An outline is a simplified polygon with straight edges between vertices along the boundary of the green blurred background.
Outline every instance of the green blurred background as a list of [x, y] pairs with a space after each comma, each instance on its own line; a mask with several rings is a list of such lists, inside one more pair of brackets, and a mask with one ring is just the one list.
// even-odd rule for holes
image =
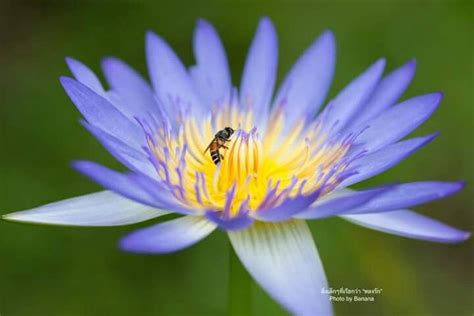
[[[442, 134], [434, 143], [392, 170], [373, 180], [368, 184], [429, 179], [453, 180], [466, 179], [471, 185], [454, 197], [417, 208], [421, 212], [468, 230], [473, 228], [472, 202], [473, 164], [473, 1], [378, 1], [370, 2], [312, 1], [238, 2], [225, 1], [73, 2], [1, 2], [0, 9], [0, 213], [6, 213], [77, 195], [99, 190], [98, 186], [77, 174], [69, 167], [71, 160], [81, 158], [99, 161], [114, 167], [119, 166], [78, 123], [79, 115], [59, 85], [57, 77], [68, 73], [63, 57], [72, 55], [99, 71], [102, 56], [117, 55], [145, 73], [144, 32], [151, 28], [165, 37], [188, 65], [192, 63], [191, 38], [197, 17], [209, 19], [218, 29], [225, 43], [233, 72], [234, 82], [238, 82], [247, 48], [260, 16], [268, 14], [275, 22], [280, 41], [280, 79], [303, 50], [325, 27], [334, 30], [338, 44], [338, 61], [331, 96], [378, 57], [386, 56], [389, 70], [416, 56], [419, 70], [405, 97], [438, 90], [446, 92], [443, 104], [430, 121], [417, 131], [417, 135], [439, 130]], [[147, 224], [118, 228], [80, 228], [33, 226], [0, 222], [0, 312], [1, 316], [45, 315], [226, 315], [228, 300], [229, 243], [223, 233], [218, 232], [192, 248], [167, 256], [138, 256], [119, 252], [116, 247], [117, 238], [130, 230]], [[473, 240], [457, 245], [444, 245], [406, 239], [364, 229], [338, 219], [329, 219], [310, 223], [332, 287], [382, 288], [383, 292], [374, 303], [335, 303], [336, 315], [472, 315], [474, 292]], [[257, 285], [252, 283], [252, 315], [286, 315]]]

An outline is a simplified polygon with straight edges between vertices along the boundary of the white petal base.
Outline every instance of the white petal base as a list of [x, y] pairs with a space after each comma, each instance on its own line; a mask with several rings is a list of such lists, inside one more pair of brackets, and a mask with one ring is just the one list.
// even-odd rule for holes
[[252, 276], [271, 296], [293, 314], [300, 315], [332, 315], [332, 308], [328, 296], [322, 293], [323, 288], [327, 288], [327, 282], [321, 261], [310, 231], [306, 223], [300, 219], [276, 223], [266, 223], [258, 222], [247, 229], [228, 233], [232, 244], [241, 261]]

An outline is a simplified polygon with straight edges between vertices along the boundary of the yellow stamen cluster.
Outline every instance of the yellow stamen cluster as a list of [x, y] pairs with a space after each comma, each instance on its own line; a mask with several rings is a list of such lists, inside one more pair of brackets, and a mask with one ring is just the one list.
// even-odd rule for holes
[[[308, 194], [322, 188], [323, 194], [331, 189], [331, 185], [337, 185], [337, 176], [347, 167], [343, 163], [338, 165], [347, 153], [349, 146], [340, 142], [333, 145], [326, 144], [326, 138], [318, 124], [304, 128], [303, 124], [294, 127], [284, 133], [284, 114], [280, 111], [275, 111], [262, 132], [254, 127], [252, 112], [239, 111], [235, 106], [222, 107], [212, 117], [200, 122], [193, 117], [185, 118], [180, 133], [176, 136], [163, 132], [156, 136], [157, 140], [149, 144], [161, 168], [157, 168], [159, 177], [169, 183], [175, 197], [184, 204], [193, 209], [228, 210], [231, 217], [244, 208], [252, 212], [262, 208], [267, 208], [277, 205], [287, 198], [302, 194]], [[236, 130], [226, 145], [228, 149], [220, 148], [223, 158], [219, 165], [214, 164], [208, 152], [203, 153], [217, 131], [228, 126]]]

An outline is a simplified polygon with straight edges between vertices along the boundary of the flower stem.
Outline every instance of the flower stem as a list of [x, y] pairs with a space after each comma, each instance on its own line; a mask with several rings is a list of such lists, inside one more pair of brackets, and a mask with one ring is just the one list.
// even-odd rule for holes
[[252, 282], [250, 276], [241, 263], [232, 246], [230, 246], [229, 259], [229, 276], [228, 311], [228, 316], [234, 316], [251, 315], [251, 288]]

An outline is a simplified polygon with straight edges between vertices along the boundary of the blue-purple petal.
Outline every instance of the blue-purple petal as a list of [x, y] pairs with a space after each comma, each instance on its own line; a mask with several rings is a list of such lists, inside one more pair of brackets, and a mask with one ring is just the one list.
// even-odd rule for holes
[[385, 77], [383, 78], [362, 110], [362, 113], [358, 114], [351, 123], [351, 126], [356, 126], [369, 120], [375, 117], [391, 106], [394, 105], [410, 84], [414, 75], [416, 67], [416, 60], [411, 60]]
[[173, 118], [181, 112], [191, 110], [195, 113], [201, 113], [202, 109], [202, 105], [199, 99], [191, 78], [186, 69], [178, 57], [171, 48], [162, 38], [150, 31], [146, 35], [146, 53], [148, 69], [152, 84], [160, 102], [165, 108], [168, 115]]
[[330, 128], [332, 133], [335, 133], [343, 129], [351, 119], [365, 103], [375, 88], [381, 77], [385, 66], [385, 59], [380, 59], [372, 65], [360, 75], [346, 86], [334, 99], [330, 101], [324, 111], [324, 125], [328, 128]]
[[105, 96], [105, 91], [100, 81], [93, 71], [81, 62], [72, 58], [66, 57], [66, 62], [69, 68], [76, 80], [80, 82], [101, 96]]
[[158, 208], [171, 210], [176, 213], [187, 215], [192, 214], [198, 214], [201, 210], [192, 210], [177, 201], [177, 200], [171, 193], [169, 188], [147, 175], [139, 173], [121, 173], [110, 169], [94, 162], [86, 161], [76, 161], [73, 165], [75, 169], [93, 180], [105, 188], [115, 192], [125, 197], [146, 205]]
[[198, 242], [206, 237], [215, 230], [216, 225], [204, 218], [199, 216], [187, 216], [157, 224], [153, 226], [138, 230], [129, 234], [120, 240], [120, 249], [127, 251], [137, 253], [160, 254], [178, 251], [188, 247]]
[[80, 226], [115, 226], [132, 224], [144, 221], [170, 213], [165, 211], [140, 204], [109, 191], [102, 191], [51, 203], [27, 210], [3, 215], [3, 219], [10, 221], [42, 224]]
[[197, 65], [193, 69], [193, 76], [198, 92], [208, 107], [210, 107], [218, 101], [222, 101], [225, 98], [230, 95], [232, 87], [229, 67], [224, 47], [215, 28], [207, 21], [200, 19], [197, 23], [195, 30], [193, 43], [194, 53]]
[[372, 229], [392, 234], [410, 238], [443, 243], [456, 243], [461, 242], [469, 238], [470, 233], [447, 225], [443, 223], [408, 210], [398, 210], [389, 212], [368, 214], [348, 215], [340, 216], [343, 218], [356, 224]]
[[350, 176], [339, 184], [339, 187], [346, 187], [377, 175], [389, 169], [432, 141], [439, 133], [435, 133], [430, 135], [405, 140], [385, 147], [379, 150], [364, 156], [352, 162], [354, 166], [352, 171], [356, 172], [355, 174]]
[[93, 180], [105, 188], [110, 190], [125, 197], [133, 200], [153, 207], [161, 208], [164, 206], [158, 202], [152, 194], [140, 186], [133, 174], [123, 174], [96, 163], [88, 161], [77, 161], [73, 163], [73, 167], [80, 172]]
[[112, 57], [103, 59], [102, 64], [102, 68], [105, 76], [112, 90], [117, 93], [121, 100], [121, 102], [115, 102], [114, 105], [129, 118], [134, 119], [135, 117], [142, 118], [149, 116], [148, 114], [157, 110], [157, 105], [153, 91], [146, 81], [132, 68], [120, 59]]
[[89, 130], [95, 137], [118, 161], [131, 170], [143, 173], [144, 174], [152, 174], [156, 172], [156, 170], [153, 165], [149, 160], [144, 151], [134, 148], [99, 128], [86, 122], [82, 121], [83, 126]]
[[325, 31], [303, 54], [298, 60], [289, 72], [279, 89], [274, 104], [276, 110], [280, 105], [285, 111], [285, 124], [291, 125], [298, 119], [311, 119], [317, 113], [325, 98], [330, 87], [334, 72], [336, 55], [336, 45], [333, 33], [330, 31]]
[[383, 212], [411, 207], [436, 200], [444, 198], [456, 193], [464, 187], [464, 181], [451, 182], [427, 181], [425, 182], [419, 182], [407, 183], [394, 186], [392, 189], [375, 197], [366, 203], [357, 207], [347, 210], [348, 215], [349, 214]]
[[244, 109], [250, 105], [255, 113], [259, 114], [256, 120], [264, 120], [268, 112], [276, 78], [277, 65], [278, 61], [278, 42], [276, 32], [270, 19], [266, 17], [260, 20], [256, 33], [248, 53], [242, 77], [240, 93], [240, 102]]
[[411, 132], [429, 118], [436, 109], [444, 96], [440, 93], [432, 93], [415, 97], [401, 103], [391, 108], [376, 118], [366, 123], [361, 124], [369, 126], [357, 137], [356, 143], [362, 144], [363, 148], [369, 151], [373, 151], [399, 140]]
[[237, 216], [233, 217], [227, 218], [223, 216], [223, 212], [217, 211], [208, 211], [205, 215], [209, 220], [216, 224], [220, 228], [227, 231], [232, 230], [240, 230], [245, 228], [253, 224], [254, 220], [246, 214], [241, 214]]
[[349, 210], [365, 204], [377, 197], [392, 189], [394, 185], [388, 185], [360, 191], [352, 191], [346, 190], [340, 193], [336, 191], [327, 197], [325, 196], [318, 200], [305, 211], [295, 215], [296, 218], [309, 219], [314, 219], [332, 216], [347, 212]]
[[126, 117], [104, 98], [93, 91], [81, 83], [73, 79], [66, 77], [61, 77], [61, 82], [68, 95], [78, 109], [88, 122], [98, 127], [128, 144], [133, 147], [138, 148], [145, 144], [145, 138], [143, 132], [139, 126]]
[[320, 190], [317, 190], [307, 195], [300, 194], [295, 197], [287, 198], [280, 204], [272, 208], [266, 209], [260, 209], [255, 213], [251, 215], [255, 218], [261, 221], [270, 222], [276, 222], [283, 221], [287, 220], [291, 218], [295, 215], [305, 210], [318, 198], [320, 194]]
[[258, 222], [246, 229], [227, 233], [238, 256], [247, 270], [269, 295], [287, 309], [292, 315], [316, 315], [323, 316], [332, 315], [332, 308], [328, 295], [322, 290], [327, 289], [327, 282], [323, 267], [310, 231], [303, 220], [293, 220], [279, 223], [264, 223]]

